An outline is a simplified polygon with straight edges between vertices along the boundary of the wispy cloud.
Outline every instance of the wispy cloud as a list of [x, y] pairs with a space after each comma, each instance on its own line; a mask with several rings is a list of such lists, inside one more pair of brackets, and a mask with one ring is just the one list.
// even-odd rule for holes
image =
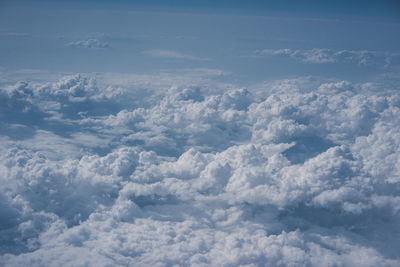
[[3, 37], [10, 37], [21, 38], [25, 38], [32, 37], [32, 35], [26, 33], [20, 32], [0, 32], [0, 36]]
[[181, 53], [176, 51], [160, 49], [156, 49], [152, 50], [147, 50], [142, 52], [142, 54], [154, 57], [158, 57], [175, 59], [194, 60], [198, 60], [202, 61], [205, 60], [207, 61], [211, 59], [207, 58], [203, 58], [194, 56], [189, 54]]
[[104, 49], [109, 47], [109, 44], [106, 42], [104, 42], [94, 38], [89, 38], [91, 39], [77, 41], [69, 43], [68, 45], [72, 47], [90, 49]]

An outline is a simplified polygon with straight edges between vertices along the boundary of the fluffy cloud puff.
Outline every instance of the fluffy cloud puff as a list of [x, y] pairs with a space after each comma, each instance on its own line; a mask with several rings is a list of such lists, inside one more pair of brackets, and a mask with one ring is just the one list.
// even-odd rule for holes
[[[94, 78], [76, 75], [65, 77], [54, 83], [23, 82], [2, 87], [1, 94], [3, 115], [0, 122], [8, 129], [2, 131], [0, 170], [0, 210], [1, 264], [7, 266], [29, 265], [34, 266], [73, 265], [112, 266], [126, 265], [155, 266], [189, 265], [200, 266], [300, 266], [398, 266], [399, 229], [400, 97], [397, 91], [389, 89], [371, 90], [372, 84], [354, 84], [347, 82], [313, 83], [303, 86], [291, 80], [250, 90], [234, 88], [216, 92], [200, 86], [170, 88], [136, 100], [139, 93], [111, 86], [98, 86]], [[46, 148], [47, 141], [78, 152], [71, 154], [59, 152], [59, 157], [53, 157]], [[17, 126], [32, 130], [30, 135], [15, 136], [19, 131]], [[31, 145], [41, 139], [39, 147]], [[45, 133], [53, 138], [40, 138]], [[92, 137], [98, 141], [90, 144]]]

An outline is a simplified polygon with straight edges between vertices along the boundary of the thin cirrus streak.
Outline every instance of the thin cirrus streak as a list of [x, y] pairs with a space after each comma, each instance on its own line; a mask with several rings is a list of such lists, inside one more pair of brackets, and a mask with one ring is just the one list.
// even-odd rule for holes
[[154, 50], [147, 50], [142, 52], [142, 54], [149, 56], [156, 57], [164, 58], [177, 59], [191, 60], [202, 61], [208, 61], [212, 60], [208, 58], [203, 58], [194, 56], [189, 54], [182, 53], [170, 50], [156, 49]]

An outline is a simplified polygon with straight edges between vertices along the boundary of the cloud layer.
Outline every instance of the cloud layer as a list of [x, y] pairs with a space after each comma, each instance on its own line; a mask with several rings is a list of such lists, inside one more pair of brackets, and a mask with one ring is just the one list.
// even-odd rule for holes
[[193, 265], [200, 266], [398, 266], [400, 194], [400, 96], [397, 90], [375, 83], [356, 84], [344, 81], [325, 82], [321, 81], [287, 80], [259, 85], [252, 90], [206, 83], [190, 86], [152, 87], [123, 88], [114, 84], [99, 85], [95, 77], [84, 75], [71, 75], [54, 82], [21, 82], [1, 86], [1, 105], [0, 202], [0, 262], [6, 266], [54, 266], [61, 265], [124, 266], [128, 265], [151, 266]]
[[393, 57], [398, 57], [398, 54], [390, 53], [385, 53], [373, 51], [361, 50], [337, 50], [317, 48], [314, 48], [309, 50], [289, 49], [266, 49], [255, 52], [255, 56], [262, 57], [274, 56], [278, 56], [289, 57], [304, 63], [326, 64], [327, 63], [355, 63], [359, 65], [363, 65], [380, 64], [387, 66], [390, 64]]

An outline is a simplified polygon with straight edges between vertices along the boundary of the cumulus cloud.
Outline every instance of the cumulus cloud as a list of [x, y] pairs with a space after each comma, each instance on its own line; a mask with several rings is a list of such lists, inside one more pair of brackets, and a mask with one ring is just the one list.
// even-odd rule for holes
[[109, 47], [109, 44], [106, 42], [104, 42], [94, 38], [92, 38], [85, 40], [81, 40], [69, 43], [68, 46], [77, 48], [94, 49], [104, 49]]
[[[193, 85], [175, 84], [166, 89], [154, 82], [141, 83], [138, 90], [124, 88], [116, 84], [100, 85], [96, 77], [89, 75], [64, 76], [56, 82], [35, 82], [23, 81], [0, 87], [1, 114], [0, 177], [0, 262], [5, 266], [40, 266], [69, 265], [124, 266], [128, 265], [153, 266], [191, 265], [198, 266], [398, 266], [400, 261], [398, 254], [400, 213], [399, 207], [400, 157], [400, 95], [393, 87], [371, 82], [358, 84], [345, 81], [287, 80], [261, 84], [249, 89], [215, 83], [210, 89], [210, 82]], [[143, 92], [146, 84], [151, 94]]]
[[386, 66], [390, 65], [391, 59], [393, 57], [398, 57], [397, 54], [384, 53], [380, 52], [363, 50], [337, 50], [317, 48], [314, 48], [309, 50], [289, 49], [268, 49], [260, 50], [255, 52], [255, 56], [261, 57], [278, 56], [289, 57], [294, 59], [305, 63], [326, 64], [326, 63], [351, 62], [356, 63], [360, 65], [369, 65], [378, 63]]

